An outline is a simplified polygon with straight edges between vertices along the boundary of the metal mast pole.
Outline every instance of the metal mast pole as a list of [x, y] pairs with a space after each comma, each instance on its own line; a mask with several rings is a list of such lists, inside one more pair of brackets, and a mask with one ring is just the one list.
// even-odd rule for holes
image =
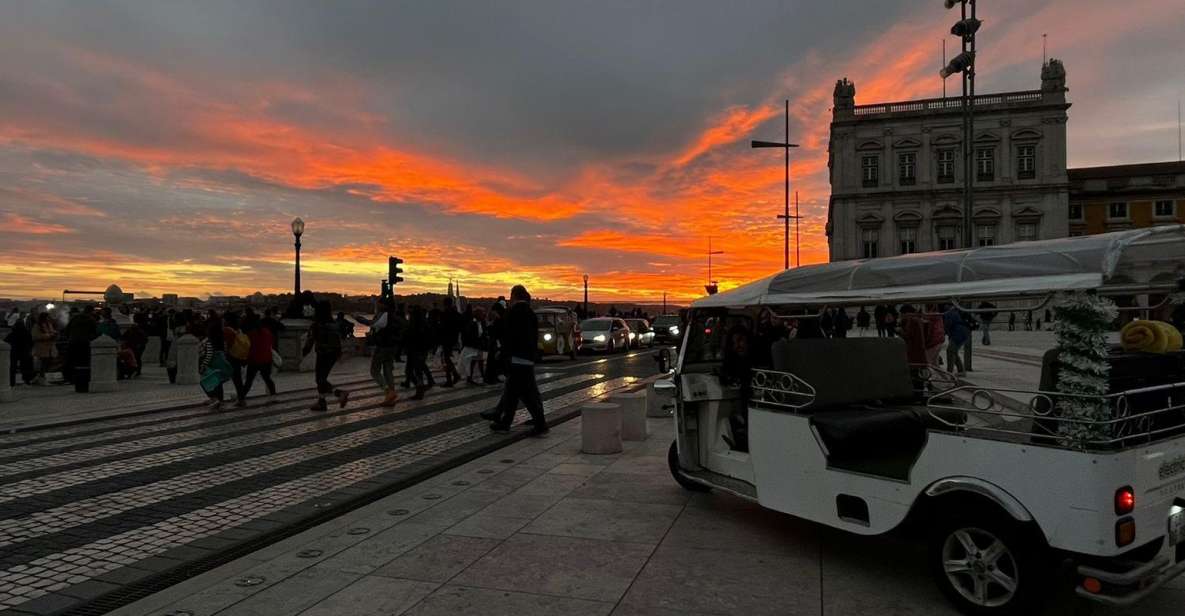
[[[790, 149], [788, 146], [784, 148], [785, 156], [785, 173], [784, 196], [784, 269], [789, 269], [789, 247], [790, 225], [789, 199], [790, 181]], [[787, 98], [785, 102], [785, 139], [784, 143], [789, 144], [789, 102]]]
[[[965, 184], [964, 189], [963, 236], [963, 248], [968, 249], [972, 247], [973, 238], [972, 219], [972, 192], [974, 168], [973, 129], [972, 107], [973, 103], [974, 47], [974, 38], [962, 37], [962, 51], [971, 53], [971, 63], [963, 72], [963, 103]], [[962, 0], [962, 18], [966, 21], [968, 0]], [[971, 0], [972, 18], [975, 13], [975, 2]]]

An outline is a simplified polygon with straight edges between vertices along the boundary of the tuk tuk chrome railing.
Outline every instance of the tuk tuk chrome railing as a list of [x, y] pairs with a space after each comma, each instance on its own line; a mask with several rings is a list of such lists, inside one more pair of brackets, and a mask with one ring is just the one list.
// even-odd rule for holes
[[[1079, 450], [1111, 450], [1144, 444], [1172, 434], [1185, 435], [1185, 382], [1151, 386], [1096, 396], [1045, 391], [960, 385], [931, 395], [927, 401], [927, 409], [933, 419], [952, 431], [985, 436], [999, 436], [1013, 440], [1020, 437], [1032, 443]], [[1064, 415], [1069, 405], [1093, 407], [1100, 419]], [[967, 415], [964, 421], [953, 420], [950, 411]], [[1014, 397], [1030, 397], [1026, 405]]]
[[750, 403], [756, 406], [766, 406], [778, 409], [801, 410], [815, 401], [816, 391], [814, 387], [799, 377], [791, 373], [765, 369], [754, 369], [751, 376], [750, 383], [752, 393]]

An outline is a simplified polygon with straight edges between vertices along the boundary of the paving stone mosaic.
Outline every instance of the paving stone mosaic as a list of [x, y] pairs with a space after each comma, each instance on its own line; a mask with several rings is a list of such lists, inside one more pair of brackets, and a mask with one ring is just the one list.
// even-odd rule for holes
[[[214, 413], [195, 407], [0, 436], [0, 614], [55, 613], [156, 571], [163, 571], [293, 523], [352, 494], [366, 494], [398, 479], [449, 466], [451, 458], [514, 440], [491, 432], [477, 413], [495, 406], [501, 388], [435, 389], [424, 401], [403, 401], [394, 409], [377, 407], [378, 391], [368, 385], [358, 385], [352, 398], [360, 404], [325, 414], [309, 413], [305, 395], [281, 395], [274, 403], [231, 412]], [[546, 411], [552, 413], [627, 386], [653, 369], [650, 358], [635, 354], [605, 361], [579, 362], [539, 371]], [[446, 496], [454, 483], [481, 480], [453, 477], [430, 491]]]

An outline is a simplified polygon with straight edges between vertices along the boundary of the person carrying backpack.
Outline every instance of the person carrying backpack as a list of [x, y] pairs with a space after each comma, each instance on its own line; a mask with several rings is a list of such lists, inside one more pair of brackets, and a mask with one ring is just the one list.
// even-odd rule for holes
[[235, 388], [236, 400], [236, 407], [246, 407], [243, 377], [243, 370], [247, 362], [251, 347], [249, 337], [239, 329], [240, 324], [238, 314], [233, 312], [227, 312], [224, 317], [224, 343], [226, 357], [230, 367], [230, 375]]

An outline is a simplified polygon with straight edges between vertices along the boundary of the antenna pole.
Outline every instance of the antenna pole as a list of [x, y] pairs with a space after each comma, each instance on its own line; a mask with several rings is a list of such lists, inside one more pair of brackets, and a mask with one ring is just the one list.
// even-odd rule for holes
[[[942, 41], [942, 67], [945, 68], [947, 63], [946, 52], [946, 40], [945, 37]], [[945, 78], [942, 79], [943, 95], [944, 100], [947, 97], [946, 84]]]
[[1047, 62], [1047, 34], [1043, 33], [1042, 37], [1043, 41], [1043, 67]]
[[796, 267], [801, 267], [800, 242], [801, 237], [800, 230], [800, 224], [801, 218], [799, 210], [799, 203], [798, 192], [796, 189], [795, 194], [795, 239], [796, 261]]

